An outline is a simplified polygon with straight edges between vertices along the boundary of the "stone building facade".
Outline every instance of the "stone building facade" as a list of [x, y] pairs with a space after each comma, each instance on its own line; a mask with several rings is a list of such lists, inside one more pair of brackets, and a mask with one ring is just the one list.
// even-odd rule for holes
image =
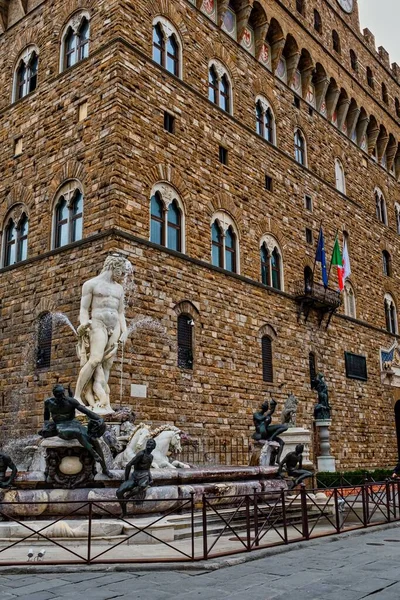
[[[290, 392], [299, 398], [298, 423], [312, 429], [316, 394], [310, 384], [310, 359], [327, 378], [332, 408], [332, 448], [339, 469], [386, 466], [397, 461], [396, 403], [400, 398], [396, 366], [400, 231], [400, 86], [400, 69], [367, 31], [360, 33], [356, 0], [191, 0], [0, 0], [0, 200], [1, 257], [0, 280], [0, 411], [3, 440], [35, 431], [42, 420], [42, 403], [55, 381], [75, 384], [79, 367], [73, 332], [57, 317], [52, 320], [51, 356], [38, 357], [38, 328], [45, 314], [62, 312], [77, 326], [81, 283], [98, 272], [109, 251], [123, 252], [134, 265], [134, 285], [127, 293], [128, 320], [151, 316], [153, 323], [134, 329], [125, 349], [123, 368], [117, 362], [111, 383], [114, 405], [130, 403], [143, 421], [172, 422], [197, 438], [249, 438], [253, 412], [265, 397], [284, 402]], [[328, 263], [336, 235], [347, 240], [352, 271], [340, 306], [335, 312], [337, 277], [333, 267], [328, 292], [321, 295], [319, 264], [309, 290], [305, 281], [313, 271], [318, 234], [322, 222]], [[131, 397], [131, 384], [147, 385], [147, 398]], [[179, 322], [185, 338], [178, 338]]]

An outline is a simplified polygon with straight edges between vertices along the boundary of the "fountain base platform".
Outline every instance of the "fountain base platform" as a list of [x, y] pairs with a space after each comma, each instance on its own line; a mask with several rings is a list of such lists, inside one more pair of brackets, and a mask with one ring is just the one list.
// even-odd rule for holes
[[[237, 497], [243, 494], [251, 494], [255, 491], [273, 495], [287, 489], [287, 483], [282, 479], [277, 478], [277, 467], [260, 467], [217, 467], [185, 469], [164, 469], [152, 471], [154, 485], [148, 489], [145, 502], [139, 506], [129, 502], [129, 514], [148, 514], [181, 509], [184, 501], [190, 501], [192, 494], [195, 505], [200, 503], [204, 493], [208, 496], [210, 504], [227, 506], [239, 503], [242, 499]], [[116, 500], [116, 490], [123, 480], [124, 471], [112, 471], [112, 480], [101, 474], [97, 474], [89, 486], [72, 489], [63, 489], [47, 482], [45, 472], [31, 472], [19, 473], [12, 489], [3, 492], [0, 504], [1, 513], [6, 516], [15, 517], [30, 517], [63, 516], [76, 510], [76, 516], [86, 516], [91, 508], [87, 501], [96, 502], [92, 506], [93, 514], [105, 516], [110, 515], [120, 515], [121, 507]], [[80, 508], [75, 502], [82, 503]], [[184, 509], [188, 510], [189, 502]]]

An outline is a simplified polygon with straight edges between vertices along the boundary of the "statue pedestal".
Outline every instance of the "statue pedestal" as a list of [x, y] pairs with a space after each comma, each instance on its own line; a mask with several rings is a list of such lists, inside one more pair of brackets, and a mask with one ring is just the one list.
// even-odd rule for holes
[[318, 431], [320, 454], [317, 458], [318, 471], [331, 472], [336, 472], [335, 462], [335, 458], [330, 454], [330, 435], [329, 428], [331, 424], [331, 420], [316, 420], [315, 425]]
[[281, 460], [289, 453], [294, 452], [297, 445], [301, 444], [304, 446], [303, 457], [303, 465], [305, 469], [309, 468], [312, 464], [310, 460], [311, 431], [303, 428], [297, 427], [292, 427], [278, 437], [284, 440], [285, 444], [282, 455]]
[[59, 486], [64, 489], [72, 489], [78, 487], [84, 487], [89, 483], [93, 481], [96, 473], [96, 464], [90, 453], [75, 440], [67, 441], [57, 437], [44, 439], [40, 446], [45, 450], [45, 469], [46, 483], [51, 483]]

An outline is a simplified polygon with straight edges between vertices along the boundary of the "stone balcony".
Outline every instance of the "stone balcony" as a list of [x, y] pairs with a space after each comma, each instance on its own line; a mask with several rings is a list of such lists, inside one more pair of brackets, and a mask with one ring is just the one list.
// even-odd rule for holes
[[299, 320], [303, 313], [306, 322], [311, 309], [318, 311], [320, 315], [319, 323], [322, 323], [325, 314], [329, 315], [327, 324], [327, 328], [333, 314], [340, 306], [342, 302], [340, 291], [329, 288], [325, 288], [322, 284], [316, 283], [306, 283], [302, 280], [295, 283], [294, 290], [295, 301], [299, 303]]

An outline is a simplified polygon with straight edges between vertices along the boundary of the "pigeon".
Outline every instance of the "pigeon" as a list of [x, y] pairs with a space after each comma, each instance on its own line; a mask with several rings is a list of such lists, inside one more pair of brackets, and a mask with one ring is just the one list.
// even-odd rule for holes
[[32, 548], [31, 547], [28, 551], [28, 561], [31, 561], [34, 555], [34, 552]]
[[37, 561], [39, 561], [43, 559], [46, 553], [46, 550], [45, 549], [41, 549], [38, 553], [37, 557]]

